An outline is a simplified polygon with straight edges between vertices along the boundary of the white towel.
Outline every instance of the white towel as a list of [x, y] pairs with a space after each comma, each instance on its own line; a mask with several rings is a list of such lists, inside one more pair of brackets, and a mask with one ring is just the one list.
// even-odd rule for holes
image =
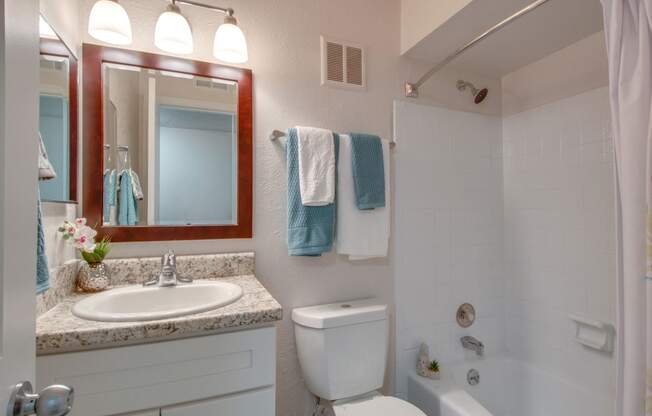
[[132, 185], [134, 195], [135, 199], [139, 200], [143, 200], [144, 196], [142, 188], [140, 182], [139, 177], [136, 172], [132, 169], [130, 169], [129, 168]]
[[306, 206], [323, 206], [333, 203], [335, 198], [335, 171], [336, 167], [334, 139], [332, 131], [318, 128], [297, 126], [298, 142], [298, 158], [300, 190], [302, 204]]
[[38, 164], [39, 180], [48, 180], [56, 178], [57, 175], [51, 163], [48, 158], [47, 153], [40, 131], [38, 135], [39, 151]]
[[351, 140], [349, 135], [340, 135], [339, 149], [337, 222], [336, 245], [338, 254], [348, 255], [350, 260], [362, 260], [377, 257], [387, 257], [390, 233], [390, 181], [389, 142], [382, 140], [386, 196], [386, 206], [369, 210], [361, 210], [357, 208], [354, 188], [351, 155]]

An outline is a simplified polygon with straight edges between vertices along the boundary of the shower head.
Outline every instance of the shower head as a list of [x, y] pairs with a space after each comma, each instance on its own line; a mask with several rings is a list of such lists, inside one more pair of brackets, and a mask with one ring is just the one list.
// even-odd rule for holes
[[486, 98], [488, 93], [488, 89], [486, 88], [479, 89], [475, 87], [472, 83], [458, 79], [457, 84], [457, 89], [460, 91], [464, 91], [468, 88], [473, 96], [475, 104], [480, 104]]

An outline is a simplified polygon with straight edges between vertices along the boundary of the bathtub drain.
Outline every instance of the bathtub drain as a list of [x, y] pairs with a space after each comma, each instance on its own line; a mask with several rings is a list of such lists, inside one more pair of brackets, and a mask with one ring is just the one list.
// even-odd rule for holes
[[470, 369], [467, 373], [467, 381], [469, 385], [474, 386], [480, 383], [480, 375], [477, 369]]

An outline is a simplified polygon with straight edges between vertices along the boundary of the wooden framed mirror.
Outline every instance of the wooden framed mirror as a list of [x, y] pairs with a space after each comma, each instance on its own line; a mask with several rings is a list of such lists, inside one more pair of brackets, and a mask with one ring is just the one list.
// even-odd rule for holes
[[47, 180], [39, 181], [39, 189], [42, 202], [76, 203], [78, 199], [77, 191], [78, 177], [77, 173], [78, 167], [78, 71], [77, 59], [62, 40], [50, 29], [51, 35], [40, 37], [40, 52], [39, 119], [39, 131], [50, 162], [57, 176]]
[[99, 233], [117, 242], [242, 238], [252, 238], [253, 159], [252, 138], [252, 74], [250, 70], [136, 51], [83, 44], [83, 132], [84, 140], [83, 163], [83, 211], [90, 224], [98, 224]]

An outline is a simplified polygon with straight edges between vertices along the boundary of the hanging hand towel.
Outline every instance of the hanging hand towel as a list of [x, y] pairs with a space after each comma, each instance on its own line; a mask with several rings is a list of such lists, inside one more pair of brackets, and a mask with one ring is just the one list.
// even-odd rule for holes
[[139, 177], [136, 172], [132, 169], [129, 169], [132, 185], [132, 187], [135, 199], [139, 200], [143, 200], [144, 196], [142, 188], [140, 182]]
[[[337, 190], [337, 236], [336, 249], [339, 254], [348, 255], [350, 260], [361, 260], [376, 257], [383, 257], [387, 256], [390, 232], [390, 205], [388, 197], [385, 207], [381, 207], [371, 210], [361, 210], [357, 208], [352, 167], [352, 144], [350, 136], [341, 134], [339, 144], [339, 155]], [[389, 195], [390, 172], [389, 155], [389, 142], [382, 141], [384, 179], [386, 195]]]
[[383, 150], [380, 138], [374, 135], [351, 133], [351, 158], [354, 188], [355, 188], [356, 202], [358, 209], [364, 210], [384, 207], [386, 198], [385, 191], [385, 180], [383, 158]]
[[138, 215], [136, 201], [133, 192], [133, 190], [130, 173], [127, 169], [121, 173], [119, 181], [120, 185], [119, 193], [118, 222], [121, 225], [136, 225], [138, 221]]
[[[42, 219], [42, 210], [40, 194], [40, 190], [37, 186], [37, 254], [36, 277], [36, 294], [44, 293], [50, 286], [50, 279], [48, 262], [46, 254], [44, 229]], [[48, 156], [40, 132], [38, 138], [39, 147], [38, 164], [38, 176], [39, 180], [49, 180], [56, 177], [56, 173], [52, 165], [49, 161]]]
[[[289, 256], [318, 256], [331, 250], [334, 234], [336, 208], [334, 203], [323, 206], [307, 206], [302, 204], [300, 192], [299, 177], [298, 142], [297, 129], [289, 129], [286, 149], [287, 153], [287, 181], [288, 203], [288, 232], [287, 239]], [[340, 142], [338, 135], [334, 133], [333, 137], [336, 145]], [[334, 157], [337, 165], [337, 152]]]
[[37, 261], [36, 274], [37, 272], [36, 281], [36, 293], [40, 294], [46, 291], [50, 286], [50, 279], [48, 261], [46, 255], [44, 230], [42, 220], [42, 212], [40, 196], [40, 192], [38, 191], [37, 200]]
[[104, 224], [112, 224], [111, 217], [112, 219], [112, 211], [115, 211], [117, 200], [116, 202], [117, 175], [115, 170], [106, 170], [104, 174], [103, 203], [103, 220]]
[[39, 180], [47, 180], [56, 178], [56, 173], [53, 166], [49, 160], [43, 140], [41, 135], [39, 132], [38, 137], [39, 147], [38, 168], [39, 176]]
[[333, 203], [335, 198], [335, 156], [334, 135], [330, 130], [308, 127], [297, 127], [298, 151], [298, 162], [301, 202], [307, 206], [323, 206]]

